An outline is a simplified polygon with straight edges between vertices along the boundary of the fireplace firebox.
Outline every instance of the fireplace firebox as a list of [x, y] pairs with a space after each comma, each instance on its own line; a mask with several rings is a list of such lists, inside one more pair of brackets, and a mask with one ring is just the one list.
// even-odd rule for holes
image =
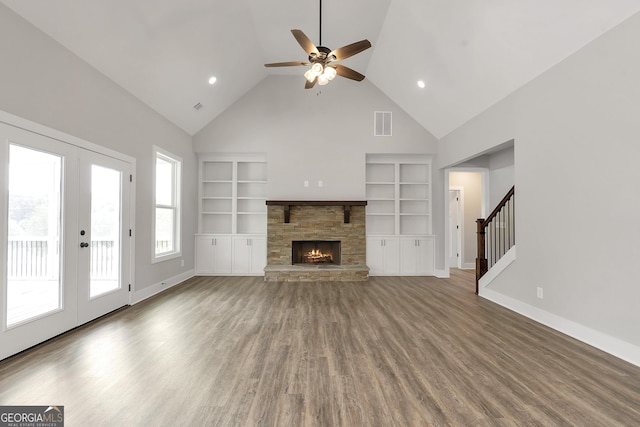
[[292, 265], [341, 265], [341, 241], [306, 240], [304, 241], [292, 241]]

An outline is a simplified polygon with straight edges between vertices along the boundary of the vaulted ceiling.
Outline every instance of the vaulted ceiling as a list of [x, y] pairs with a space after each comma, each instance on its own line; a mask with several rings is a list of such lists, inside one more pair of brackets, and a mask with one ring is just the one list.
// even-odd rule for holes
[[[344, 64], [366, 75], [370, 81], [436, 137], [442, 137], [580, 48], [640, 10], [640, 1], [630, 0], [324, 0], [322, 6], [322, 44], [333, 49], [366, 38], [372, 42], [373, 48], [345, 60]], [[0, 0], [3, 3], [188, 133], [193, 135], [271, 73], [299, 75], [290, 90], [304, 90], [303, 67], [265, 68], [264, 63], [307, 59], [306, 55], [291, 34], [290, 29], [302, 29], [317, 45], [319, 36], [319, 0]], [[426, 81], [426, 89], [417, 88], [417, 80]], [[207, 84], [210, 76], [218, 78], [214, 85]], [[200, 111], [193, 108], [198, 102], [202, 104]]]

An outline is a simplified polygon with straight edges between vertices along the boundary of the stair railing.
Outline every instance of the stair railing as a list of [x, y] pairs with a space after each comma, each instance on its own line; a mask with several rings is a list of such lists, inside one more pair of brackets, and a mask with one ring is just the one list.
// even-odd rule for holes
[[477, 219], [477, 247], [476, 270], [476, 294], [478, 294], [478, 284], [479, 280], [515, 243], [515, 186], [513, 186], [501, 201], [486, 219]]

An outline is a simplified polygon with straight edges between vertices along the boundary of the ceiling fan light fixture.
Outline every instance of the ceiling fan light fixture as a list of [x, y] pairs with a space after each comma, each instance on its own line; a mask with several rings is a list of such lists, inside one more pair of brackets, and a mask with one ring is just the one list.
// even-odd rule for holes
[[308, 80], [307, 81], [311, 82], [314, 80], [315, 76], [315, 75], [311, 69], [309, 69], [304, 73], [304, 77]]
[[327, 74], [320, 74], [322, 75], [318, 76], [318, 84], [322, 86], [328, 84], [330, 79], [325, 75]]
[[334, 79], [336, 77], [337, 73], [336, 69], [334, 67], [326, 66], [323, 75], [330, 81]]
[[323, 65], [319, 63], [314, 63], [311, 68], [304, 73], [304, 77], [310, 82], [312, 82], [317, 78], [323, 75], [324, 69]]

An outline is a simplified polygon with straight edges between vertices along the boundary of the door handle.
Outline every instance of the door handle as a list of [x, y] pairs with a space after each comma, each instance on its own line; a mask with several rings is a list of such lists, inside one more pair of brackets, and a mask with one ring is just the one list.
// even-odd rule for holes
[[81, 242], [80, 246], [81, 248], [85, 248], [89, 246], [89, 243], [85, 242]]

